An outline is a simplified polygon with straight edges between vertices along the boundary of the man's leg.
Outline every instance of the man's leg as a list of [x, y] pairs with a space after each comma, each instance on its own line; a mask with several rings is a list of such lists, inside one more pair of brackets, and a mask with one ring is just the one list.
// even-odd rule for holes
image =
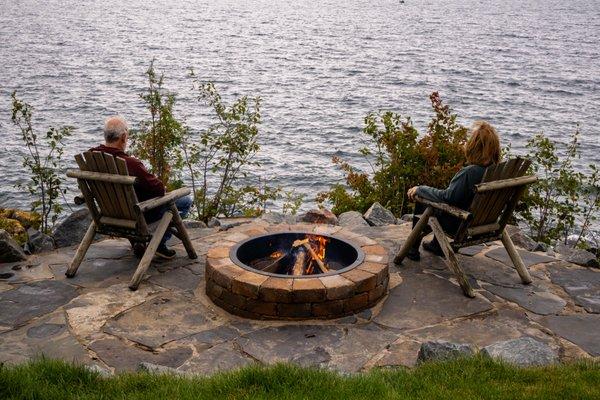
[[[174, 202], [177, 208], [182, 219], [185, 219], [188, 215], [193, 204], [193, 200], [192, 200], [191, 196], [187, 196], [178, 199]], [[160, 243], [159, 249], [164, 249], [168, 240], [172, 237], [172, 233], [168, 229]], [[161, 215], [169, 209], [167, 206], [163, 209], [165, 210], [161, 209]]]

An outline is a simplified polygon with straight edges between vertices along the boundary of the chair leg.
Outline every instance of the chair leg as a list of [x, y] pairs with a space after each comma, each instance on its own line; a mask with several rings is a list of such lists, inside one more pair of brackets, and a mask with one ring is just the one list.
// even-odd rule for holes
[[146, 250], [133, 276], [129, 286], [130, 290], [137, 290], [139, 284], [150, 265], [150, 264], [161, 241], [164, 234], [168, 228], [173, 216], [171, 211], [164, 212], [164, 214], [158, 225]]
[[434, 235], [439, 243], [442, 250], [445, 256], [447, 264], [456, 277], [465, 295], [472, 298], [475, 297], [474, 293], [470, 285], [464, 272], [459, 264], [458, 260], [439, 222], [434, 216], [429, 219], [429, 224], [433, 231]]
[[197, 259], [197, 255], [192, 243], [186, 230], [180, 215], [175, 204], [172, 204], [171, 207], [173, 214], [173, 224], [175, 225], [178, 235], [184, 246], [190, 259]]
[[75, 255], [72, 260], [68, 269], [65, 274], [69, 278], [74, 277], [92, 242], [94, 238], [96, 231], [96, 226], [94, 221], [92, 221], [77, 250]]
[[522, 283], [529, 284], [533, 281], [522, 259], [514, 245], [509, 235], [505, 228], [502, 233], [502, 242], [508, 253], [521, 279]]
[[404, 259], [415, 242], [420, 236], [422, 231], [427, 224], [430, 217], [433, 213], [433, 208], [428, 206], [421, 216], [419, 220], [415, 226], [410, 233], [407, 239], [402, 246], [400, 250], [394, 259], [394, 263], [398, 265], [402, 263], [403, 259]]

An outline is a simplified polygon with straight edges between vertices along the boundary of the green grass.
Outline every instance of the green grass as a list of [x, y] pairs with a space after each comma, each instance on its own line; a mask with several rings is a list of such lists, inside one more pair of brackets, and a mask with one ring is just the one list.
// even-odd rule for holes
[[70, 365], [60, 361], [40, 360], [23, 365], [0, 367], [0, 399], [260, 399], [365, 399], [369, 400], [396, 399], [600, 399], [600, 362], [585, 362], [541, 368], [520, 369], [481, 358], [474, 358], [441, 363], [427, 363], [413, 370], [398, 369], [373, 371], [369, 373], [345, 376], [322, 370], [300, 368], [288, 365], [279, 365], [272, 367], [253, 367], [209, 377], [188, 378], [160, 375], [140, 374], [122, 374], [109, 378], [103, 378], [81, 367]]

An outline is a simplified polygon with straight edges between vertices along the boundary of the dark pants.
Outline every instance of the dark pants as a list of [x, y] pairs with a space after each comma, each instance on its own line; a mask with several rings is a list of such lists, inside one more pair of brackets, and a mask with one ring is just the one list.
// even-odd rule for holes
[[[450, 235], [454, 235], [457, 231], [460, 225], [461, 221], [457, 218], [447, 214], [439, 210], [435, 209], [433, 215], [438, 221], [445, 232]], [[417, 223], [427, 207], [426, 205], [416, 202], [413, 216], [412, 227], [414, 228]], [[413, 245], [413, 248], [418, 249], [421, 243], [423, 237], [432, 232], [431, 226], [426, 225], [423, 230], [421, 235]], [[434, 242], [438, 241], [434, 237]]]
[[[182, 219], [186, 218], [193, 204], [193, 200], [190, 196], [186, 196], [178, 199], [174, 202], [177, 208]], [[148, 223], [156, 222], [161, 219], [165, 212], [171, 209], [169, 205], [165, 205], [155, 210], [153, 210], [151, 214], [146, 214], [146, 219]], [[161, 246], [165, 245], [168, 240], [172, 237], [172, 233], [168, 229], [164, 235], [160, 243], [160, 247]]]

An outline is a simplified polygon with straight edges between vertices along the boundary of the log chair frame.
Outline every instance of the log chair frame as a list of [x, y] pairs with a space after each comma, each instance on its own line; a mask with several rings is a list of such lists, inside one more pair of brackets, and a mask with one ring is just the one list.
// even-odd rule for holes
[[[461, 248], [497, 240], [501, 240], [509, 255], [523, 283], [528, 284], [533, 282], [528, 271], [505, 228], [517, 204], [527, 185], [537, 181], [537, 177], [533, 175], [525, 175], [532, 161], [518, 157], [508, 161], [490, 166], [486, 169], [481, 183], [475, 186], [475, 195], [468, 211], [443, 203], [433, 202], [415, 195], [416, 202], [422, 203], [427, 207], [404, 243], [394, 260], [395, 265], [401, 263], [414, 243], [422, 234], [424, 227], [428, 224], [431, 228], [435, 237], [438, 241], [445, 256], [446, 263], [455, 276], [465, 295], [469, 297], [474, 297], [474, 293], [462, 268], [459, 263], [455, 253]], [[461, 222], [456, 234], [449, 235], [443, 231], [442, 227], [434, 214], [435, 210], [458, 218]], [[448, 236], [454, 239], [451, 243]]]
[[[96, 233], [129, 239], [133, 243], [138, 242], [148, 245], [131, 280], [129, 289], [136, 290], [149, 267], [163, 236], [168, 229], [182, 241], [189, 258], [196, 259], [197, 255], [182, 221], [174, 201], [190, 194], [190, 189], [186, 188], [177, 189], [162, 196], [139, 202], [134, 189], [136, 177], [129, 176], [125, 160], [119, 157], [114, 157], [110, 154], [97, 151], [90, 151], [74, 156], [80, 170], [72, 169], [68, 170], [66, 176], [76, 178], [83, 197], [92, 217], [92, 221], [73, 258], [65, 275], [70, 278], [74, 277]], [[143, 212], [166, 205], [170, 208], [156, 224], [148, 225]]]

